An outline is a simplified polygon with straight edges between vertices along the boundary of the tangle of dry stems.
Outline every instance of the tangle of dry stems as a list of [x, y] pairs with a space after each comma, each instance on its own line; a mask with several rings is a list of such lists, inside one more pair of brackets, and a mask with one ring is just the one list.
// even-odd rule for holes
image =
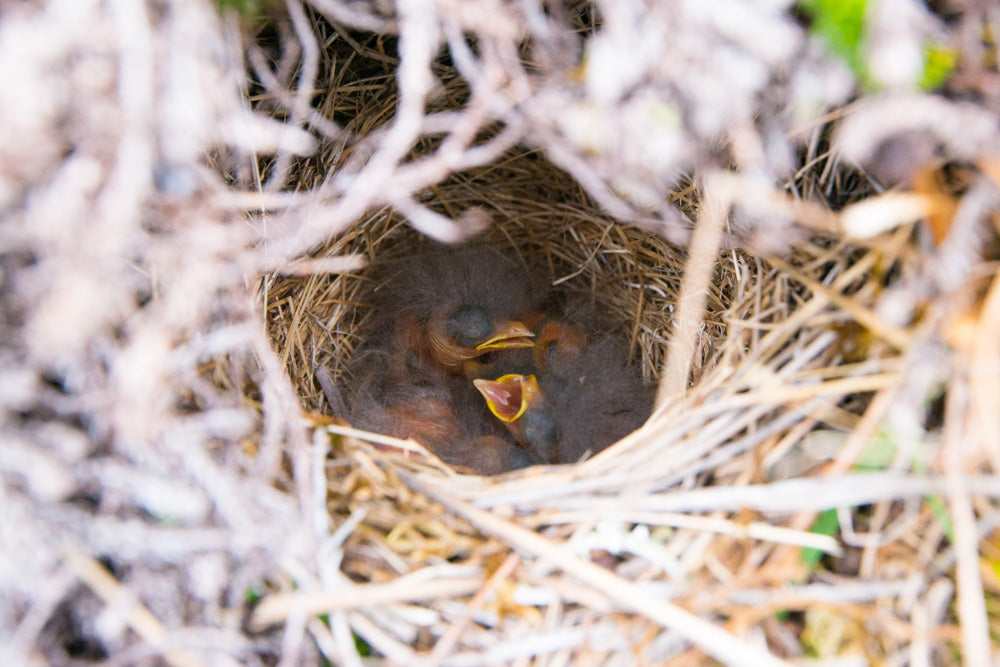
[[[852, 81], [800, 24], [788, 3], [645, 3], [339, 2], [291, 0], [273, 32], [245, 44], [208, 2], [12, 5], [0, 30], [0, 73], [15, 104], [0, 112], [3, 337], [0, 412], [4, 553], [1, 570], [3, 663], [95, 659], [294, 664], [321, 655], [341, 664], [362, 664], [357, 637], [391, 664], [702, 663], [706, 654], [730, 664], [775, 664], [810, 653], [897, 664], [990, 663], [1000, 581], [995, 577], [1000, 415], [997, 281], [998, 101], [975, 57], [966, 58], [945, 96], [909, 92], [906, 76], [871, 57], [883, 93], [847, 105]], [[588, 294], [624, 322], [647, 379], [663, 382], [663, 400], [647, 425], [612, 448], [574, 467], [535, 468], [489, 480], [455, 474], [414, 443], [372, 438], [322, 417], [317, 367], [339, 377], [365, 317], [365, 260], [415, 242], [413, 230], [451, 242], [483, 232], [549, 267], [552, 282]], [[999, 17], [956, 4], [959, 18], [946, 25], [926, 8], [904, 1], [911, 20], [902, 32], [877, 11], [870, 29], [903, 51], [931, 35], [976, 34]], [[906, 177], [889, 179], [899, 192], [879, 194], [900, 140], [907, 155], [943, 157], [962, 185], [924, 192]], [[941, 210], [954, 211], [939, 238], [912, 224]], [[840, 517], [835, 537], [810, 531], [818, 512]], [[818, 566], [802, 560], [803, 547], [827, 553]], [[242, 92], [244, 57], [255, 76]]]

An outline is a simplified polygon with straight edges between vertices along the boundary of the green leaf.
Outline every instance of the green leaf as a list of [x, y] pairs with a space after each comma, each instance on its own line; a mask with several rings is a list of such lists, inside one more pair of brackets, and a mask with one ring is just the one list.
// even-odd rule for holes
[[894, 441], [884, 429], [880, 429], [865, 448], [853, 466], [855, 470], [870, 471], [879, 471], [887, 469], [896, 457], [896, 446]]
[[957, 66], [958, 54], [956, 50], [935, 42], [927, 42], [924, 47], [924, 68], [919, 83], [920, 87], [926, 91], [931, 91], [941, 87]]
[[244, 600], [246, 604], [251, 605], [255, 603], [261, 599], [263, 594], [259, 588], [252, 586], [245, 590], [244, 595]]
[[352, 633], [356, 649], [360, 657], [372, 657], [372, 648], [365, 640], [356, 633]]
[[236, 10], [242, 17], [247, 18], [259, 16], [264, 8], [278, 6], [280, 0], [216, 0], [216, 3], [220, 10], [224, 10], [230, 8]]
[[954, 526], [949, 512], [944, 502], [940, 496], [934, 495], [924, 497], [936, 519], [942, 524], [943, 531], [950, 542], [954, 543]]
[[868, 86], [871, 82], [864, 56], [864, 42], [866, 27], [867, 0], [801, 0], [800, 7], [813, 18], [809, 32], [822, 40], [830, 50], [843, 60], [861, 83]]
[[[835, 536], [839, 531], [840, 527], [836, 509], [830, 509], [817, 516], [809, 530], [812, 533], [830, 536]], [[810, 572], [813, 572], [817, 567], [824, 552], [818, 549], [807, 547], [801, 548], [801, 557]]]

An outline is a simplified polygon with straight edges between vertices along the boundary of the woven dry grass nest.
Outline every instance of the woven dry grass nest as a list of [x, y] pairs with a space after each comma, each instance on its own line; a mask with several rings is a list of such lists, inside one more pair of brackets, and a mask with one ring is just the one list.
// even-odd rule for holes
[[[895, 30], [891, 12], [871, 10], [865, 87], [824, 48], [794, 6], [749, 1], [711, 10], [695, 0], [664, 7], [631, 3], [289, 2], [263, 22], [219, 23], [208, 5], [167, 1], [162, 13], [119, 7], [53, 11], [65, 28], [86, 15], [102, 46], [67, 40], [58, 66], [39, 50], [19, 87], [47, 91], [46, 74], [105, 101], [104, 112], [40, 115], [43, 131], [16, 115], [0, 119], [8, 133], [0, 201], [11, 216], [0, 275], [7, 346], [0, 358], [10, 382], [0, 394], [7, 456], [0, 459], [12, 548], [0, 575], [11, 660], [142, 662], [154, 654], [170, 663], [467, 665], [796, 664], [988, 664], [999, 634], [1000, 362], [1000, 143], [995, 42], [976, 43], [937, 95], [921, 91], [898, 55], [954, 35], [986, 34], [998, 17], [958, 5], [946, 16], [908, 2], [908, 30]], [[349, 393], [356, 382], [381, 260], [417, 254], [430, 240], [486, 242], [536, 268], [548, 289], [587, 300], [614, 329], [658, 399], [647, 423], [612, 446], [574, 465], [533, 466], [490, 477], [459, 473], [417, 442], [361, 431], [330, 408], [330, 385]], [[11, 19], [43, 35], [52, 26], [27, 10]], [[73, 226], [92, 216], [99, 234]], [[68, 311], [77, 326], [54, 327]]]
[[[488, 228], [469, 234], [517, 254], [530, 265], [546, 267], [549, 286], [588, 295], [625, 333], [647, 380], [661, 382], [661, 406], [643, 429], [594, 459], [572, 467], [532, 468], [495, 479], [458, 476], [417, 445], [336, 425], [327, 480], [330, 515], [354, 529], [344, 540], [342, 572], [356, 582], [378, 583], [416, 605], [374, 612], [382, 624], [348, 611], [352, 629], [393, 662], [408, 665], [421, 653], [442, 664], [535, 659], [701, 663], [669, 627], [690, 623], [688, 639], [721, 660], [763, 664], [764, 652], [854, 655], [859, 662], [897, 659], [914, 638], [916, 615], [937, 614], [922, 632], [944, 633], [949, 611], [900, 600], [919, 577], [921, 590], [941, 595], [943, 578], [928, 574], [929, 558], [942, 559], [940, 503], [895, 490], [896, 473], [912, 465], [934, 465], [929, 443], [897, 441], [880, 422], [890, 403], [930, 435], [941, 427], [931, 408], [942, 394], [933, 385], [899, 388], [914, 333], [877, 312], [889, 290], [909, 291], [920, 269], [919, 235], [907, 226], [876, 242], [852, 245], [825, 234], [793, 233], [794, 244], [772, 243], [775, 254], [725, 248], [719, 239], [703, 260], [717, 267], [691, 289], [704, 293], [704, 317], [678, 324], [676, 308], [688, 255], [653, 229], [620, 223], [607, 215], [575, 180], [537, 151], [515, 146], [485, 166], [458, 172], [421, 195], [422, 205], [454, 221], [475, 210]], [[315, 374], [329, 374], [351, 391], [344, 369], [361, 345], [374, 285], [364, 269], [336, 275], [270, 276], [265, 280], [271, 336], [308, 409], [329, 412]], [[313, 254], [320, 258], [353, 253], [377, 265], [381, 256], [417, 255], [426, 241], [397, 214], [384, 210], [370, 214]], [[804, 156], [793, 186], [804, 199], [839, 207], [877, 191], [864, 174], [839, 166], [819, 141]], [[330, 87], [323, 107], [353, 110], [351, 125], [376, 129], [396, 108], [394, 69], [371, 62], [365, 90]], [[440, 108], [462, 108], [468, 90], [456, 71], [440, 65]], [[298, 177], [307, 189], [349, 154], [302, 164]], [[692, 222], [700, 215], [697, 189], [675, 187], [670, 196]], [[728, 628], [754, 629], [751, 646], [731, 641], [703, 618], [708, 610]], [[686, 334], [674, 363], [691, 364], [669, 382], [668, 342]], [[291, 599], [280, 598], [258, 611], [273, 622], [290, 612]], [[830, 499], [859, 492], [852, 510], [831, 508]], [[826, 534], [840, 518], [854, 537], [837, 541]], [[319, 594], [315, 608], [340, 608], [336, 593]], [[868, 481], [838, 476], [850, 470], [877, 470]], [[677, 394], [677, 378], [687, 378], [687, 391]], [[414, 148], [413, 160], [437, 145]], [[934, 662], [947, 657], [933, 648]]]

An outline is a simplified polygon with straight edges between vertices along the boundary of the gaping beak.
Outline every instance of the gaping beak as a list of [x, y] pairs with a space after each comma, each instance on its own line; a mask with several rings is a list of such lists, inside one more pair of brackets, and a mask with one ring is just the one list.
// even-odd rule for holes
[[498, 349], [527, 348], [534, 347], [533, 332], [520, 322], [512, 321], [501, 324], [497, 333], [482, 343], [476, 346], [475, 350], [483, 352]]
[[499, 419], [505, 422], [512, 423], [518, 419], [533, 405], [540, 395], [537, 379], [534, 375], [507, 374], [494, 381], [479, 379], [473, 381], [476, 388], [484, 397], [491, 412]]

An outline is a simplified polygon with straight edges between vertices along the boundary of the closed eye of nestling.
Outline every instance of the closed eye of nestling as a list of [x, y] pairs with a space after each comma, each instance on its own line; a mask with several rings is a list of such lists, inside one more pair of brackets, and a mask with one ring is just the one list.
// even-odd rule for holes
[[492, 332], [492, 324], [489, 317], [481, 308], [474, 306], [463, 306], [449, 317], [447, 333], [460, 345], [472, 347], [486, 340]]

